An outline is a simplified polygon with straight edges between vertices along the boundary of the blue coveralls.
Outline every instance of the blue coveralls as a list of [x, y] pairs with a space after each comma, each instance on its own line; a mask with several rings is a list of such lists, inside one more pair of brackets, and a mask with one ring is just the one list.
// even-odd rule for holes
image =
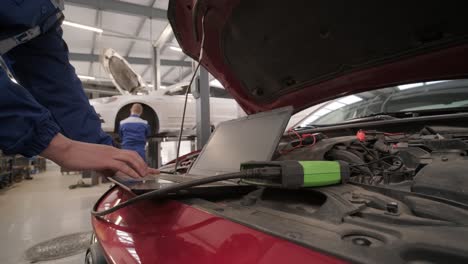
[[145, 161], [146, 159], [145, 150], [146, 140], [150, 133], [148, 122], [137, 115], [132, 115], [120, 122], [119, 134], [122, 141], [122, 149], [132, 150], [137, 152]]
[[[11, 72], [20, 85], [16, 84], [10, 80], [5, 70], [0, 67], [0, 149], [7, 154], [21, 154], [29, 157], [39, 154], [47, 147], [54, 136], [59, 132], [74, 140], [112, 145], [112, 139], [102, 131], [100, 121], [85, 94], [80, 81], [76, 75], [75, 70], [69, 62], [68, 47], [62, 38], [61, 21], [58, 21], [47, 31], [33, 39], [12, 49], [2, 56]], [[50, 20], [51, 16], [57, 15], [60, 10], [49, 0], [2, 0], [0, 11], [0, 40], [19, 33]]]

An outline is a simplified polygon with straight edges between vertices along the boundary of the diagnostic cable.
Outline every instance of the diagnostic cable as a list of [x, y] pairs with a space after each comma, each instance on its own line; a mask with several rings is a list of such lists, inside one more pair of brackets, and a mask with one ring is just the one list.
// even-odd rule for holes
[[109, 214], [140, 201], [145, 200], [152, 198], [163, 197], [167, 196], [169, 194], [176, 193], [183, 190], [193, 187], [211, 183], [216, 182], [234, 179], [255, 178], [273, 178], [281, 176], [281, 169], [277, 167], [269, 168], [271, 167], [265, 167], [261, 168], [246, 169], [240, 172], [234, 173], [230, 173], [212, 176], [174, 185], [149, 192], [135, 197], [128, 200], [109, 209], [101, 211], [96, 211], [96, 207], [91, 213], [92, 215], [101, 217]]
[[185, 98], [183, 111], [178, 141], [177, 147], [175, 164], [174, 173], [177, 174], [177, 170], [179, 163], [180, 147], [182, 139], [183, 132], [186, 113], [187, 103], [188, 99], [188, 95], [191, 88], [196, 75], [201, 65], [201, 63], [203, 56], [203, 50], [205, 39], [205, 27], [204, 23], [205, 17], [209, 9], [207, 9], [201, 20], [202, 32], [200, 48], [199, 57], [197, 65], [193, 73], [190, 81], [185, 93]]
[[327, 186], [345, 183], [349, 180], [349, 164], [339, 161], [297, 161], [290, 160], [286, 161], [254, 162], [249, 162], [241, 164], [240, 172], [223, 174], [194, 180], [187, 182], [173, 185], [149, 192], [130, 199], [109, 209], [98, 211], [96, 205], [91, 213], [93, 216], [102, 217], [111, 213], [140, 201], [155, 198], [164, 198], [171, 194], [176, 194], [181, 191], [193, 187], [216, 182], [234, 179], [240, 179], [240, 183], [262, 186], [292, 189]]

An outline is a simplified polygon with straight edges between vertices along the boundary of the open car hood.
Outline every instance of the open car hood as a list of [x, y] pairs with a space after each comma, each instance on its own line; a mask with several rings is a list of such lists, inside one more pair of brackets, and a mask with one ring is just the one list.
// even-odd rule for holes
[[147, 93], [147, 88], [144, 81], [140, 75], [133, 69], [127, 61], [114, 50], [110, 48], [104, 50], [101, 56], [101, 62], [105, 70], [109, 75], [112, 81], [121, 94], [128, 94]]
[[[462, 78], [468, 75], [468, 17], [466, 13], [468, 2], [464, 1], [382, 1], [296, 0], [287, 1], [273, 0], [170, 0], [168, 16], [175, 35], [185, 53], [198, 61], [202, 36], [205, 35], [202, 65], [222, 83], [248, 114], [291, 105], [298, 111], [312, 105], [345, 95], [399, 84], [433, 80]], [[204, 17], [204, 33], [202, 27]]]

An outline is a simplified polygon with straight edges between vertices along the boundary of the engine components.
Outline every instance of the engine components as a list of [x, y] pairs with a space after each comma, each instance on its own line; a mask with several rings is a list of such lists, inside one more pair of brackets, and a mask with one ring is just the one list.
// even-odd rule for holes
[[309, 147], [295, 148], [288, 148], [292, 151], [282, 154], [277, 160], [318, 160], [343, 161], [350, 164], [350, 181], [363, 184], [380, 185], [405, 184], [409, 186], [416, 175], [420, 173], [425, 167], [434, 164], [446, 163], [461, 160], [465, 160], [468, 155], [468, 130], [464, 133], [458, 129], [455, 133], [434, 131], [428, 135], [425, 131], [418, 133], [407, 133], [403, 132], [389, 133], [376, 130], [359, 130], [355, 136], [346, 136], [329, 138], [325, 137]]
[[413, 192], [419, 193], [462, 202], [468, 204], [468, 186], [467, 182], [468, 164], [468, 159], [460, 159], [452, 161], [439, 161], [430, 163], [421, 169], [416, 175], [411, 188]]

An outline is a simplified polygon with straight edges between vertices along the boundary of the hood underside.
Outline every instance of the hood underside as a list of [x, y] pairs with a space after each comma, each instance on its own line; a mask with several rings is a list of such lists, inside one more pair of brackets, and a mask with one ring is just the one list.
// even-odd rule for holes
[[[168, 16], [174, 32], [185, 53], [198, 61], [202, 34], [205, 34], [204, 54], [201, 62], [225, 87], [249, 114], [289, 105], [298, 111], [311, 105], [344, 95], [398, 84], [441, 79], [453, 79], [466, 77], [468, 70], [468, 17], [466, 13], [468, 1], [395, 1], [293, 0], [287, 1], [268, 0], [170, 0]], [[202, 33], [202, 17], [205, 29]]]
[[135, 94], [143, 92], [147, 92], [145, 83], [142, 78], [130, 65], [124, 58], [111, 48], [106, 48], [103, 52], [101, 56], [101, 62], [105, 70], [109, 75], [114, 84], [119, 91], [123, 94]]

